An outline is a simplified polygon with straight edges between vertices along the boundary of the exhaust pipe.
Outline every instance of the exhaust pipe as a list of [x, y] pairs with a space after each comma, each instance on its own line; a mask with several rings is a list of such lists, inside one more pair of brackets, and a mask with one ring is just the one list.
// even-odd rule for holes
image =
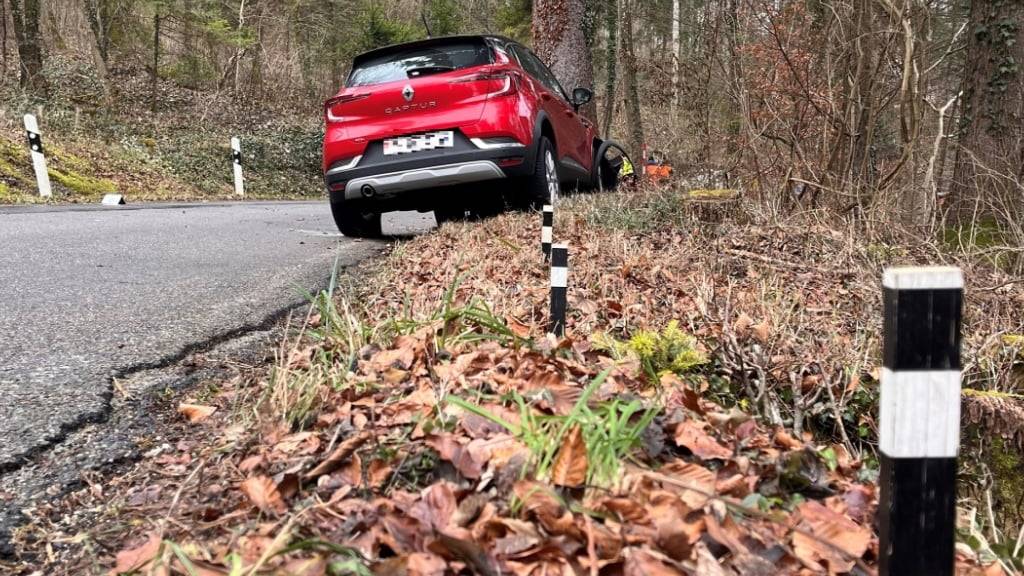
[[373, 197], [376, 193], [375, 189], [372, 185], [368, 184], [364, 184], [361, 188], [361, 193], [364, 198], [369, 198]]

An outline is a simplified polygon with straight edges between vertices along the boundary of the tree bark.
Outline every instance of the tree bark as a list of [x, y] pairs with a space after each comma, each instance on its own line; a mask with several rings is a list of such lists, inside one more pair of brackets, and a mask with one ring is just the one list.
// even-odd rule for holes
[[158, 90], [160, 51], [160, 47], [161, 35], [160, 31], [161, 23], [161, 16], [158, 7], [154, 14], [153, 58], [151, 76], [151, 112], [156, 114], [158, 106]]
[[957, 153], [954, 178], [954, 202], [962, 207], [977, 198], [987, 204], [994, 200], [1016, 197], [1013, 203], [1018, 214], [1024, 212], [1024, 202], [1020, 188], [1024, 179], [1024, 74], [1021, 69], [1024, 64], [1024, 3], [1017, 1], [974, 0], [971, 4], [969, 30], [962, 105], [960, 147]]
[[41, 9], [40, 0], [10, 0], [10, 6], [20, 61], [20, 84], [22, 88], [39, 95], [45, 95], [47, 91], [47, 83], [42, 73], [43, 63], [43, 56], [39, 26]]
[[606, 23], [608, 34], [606, 52], [606, 78], [602, 132], [605, 138], [610, 138], [610, 133], [616, 99], [616, 83], [618, 52], [618, 0], [609, 0], [605, 8], [606, 12]]
[[633, 2], [629, 0], [621, 0], [622, 14], [621, 35], [622, 39], [621, 54], [623, 77], [623, 87], [625, 95], [625, 106], [629, 153], [636, 166], [641, 166], [644, 161], [642, 153], [644, 137], [638, 89], [634, 43], [632, 11]]
[[[586, 16], [585, 0], [535, 0], [533, 11], [533, 43], [536, 53], [550, 68], [569, 95], [578, 87], [593, 89], [594, 82], [591, 55], [587, 42], [583, 24]], [[583, 114], [593, 120], [596, 116], [596, 105], [592, 102], [582, 109]]]
[[107, 0], [86, 0], [83, 6], [93, 34], [94, 40], [91, 52], [93, 56], [94, 65], [104, 93], [104, 100], [110, 100], [110, 89], [108, 81], [109, 35], [109, 25], [110, 12]]
[[679, 103], [680, 56], [680, 0], [673, 0], [672, 7], [672, 20], [671, 31], [672, 35], [671, 46], [672, 72], [672, 88], [673, 92], [672, 101], [674, 113]]

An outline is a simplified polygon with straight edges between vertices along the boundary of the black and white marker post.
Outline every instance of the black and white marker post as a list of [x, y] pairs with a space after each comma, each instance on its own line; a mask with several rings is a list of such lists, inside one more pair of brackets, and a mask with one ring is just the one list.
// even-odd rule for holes
[[549, 332], [560, 338], [565, 336], [565, 331], [567, 304], [568, 258], [568, 246], [564, 244], [553, 244], [551, 248], [551, 261], [550, 278], [551, 292]]
[[45, 197], [52, 197], [51, 185], [47, 169], [41, 137], [36, 116], [31, 114], [24, 115], [24, 125], [25, 127], [40, 196]]
[[236, 137], [232, 137], [231, 142], [233, 162], [234, 178], [235, 193], [240, 196], [244, 196], [244, 185], [242, 171], [242, 161], [240, 143], [240, 139]]
[[960, 351], [963, 278], [959, 268], [889, 268], [883, 274], [884, 323], [879, 430], [881, 475], [879, 482], [880, 576], [926, 575], [941, 576], [954, 574], [955, 513], [957, 459], [959, 442], [961, 371]]
[[541, 246], [545, 262], [549, 260], [551, 251], [553, 232], [553, 220], [554, 214], [552, 205], [544, 205], [542, 209]]

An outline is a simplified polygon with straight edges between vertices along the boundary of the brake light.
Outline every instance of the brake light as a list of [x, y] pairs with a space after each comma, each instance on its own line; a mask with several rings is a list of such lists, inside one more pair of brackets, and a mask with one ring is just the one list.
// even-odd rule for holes
[[346, 95], [338, 96], [327, 100], [324, 105], [325, 122], [330, 123], [336, 123], [344, 121], [344, 117], [342, 111], [344, 105], [367, 98], [372, 94], [365, 93], [364, 94]]
[[499, 96], [514, 93], [516, 89], [516, 81], [513, 74], [509, 72], [501, 71], [503, 72], [486, 72], [469, 75], [454, 79], [449, 82], [453, 84], [466, 83], [487, 83], [487, 89], [486, 93], [490, 96]]

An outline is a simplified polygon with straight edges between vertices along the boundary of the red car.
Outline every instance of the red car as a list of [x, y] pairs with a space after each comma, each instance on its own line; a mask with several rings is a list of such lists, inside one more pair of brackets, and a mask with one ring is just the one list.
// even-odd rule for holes
[[510, 202], [525, 208], [549, 203], [563, 185], [594, 186], [602, 176], [595, 166], [602, 143], [593, 124], [578, 112], [592, 98], [591, 91], [580, 86], [568, 94], [541, 60], [525, 46], [504, 38], [492, 36], [459, 36], [425, 40], [381, 48], [356, 57], [344, 88], [324, 104], [326, 128], [323, 149], [323, 169], [334, 219], [343, 234], [358, 237], [380, 236], [380, 214], [396, 210], [436, 211], [438, 221], [497, 213]]

